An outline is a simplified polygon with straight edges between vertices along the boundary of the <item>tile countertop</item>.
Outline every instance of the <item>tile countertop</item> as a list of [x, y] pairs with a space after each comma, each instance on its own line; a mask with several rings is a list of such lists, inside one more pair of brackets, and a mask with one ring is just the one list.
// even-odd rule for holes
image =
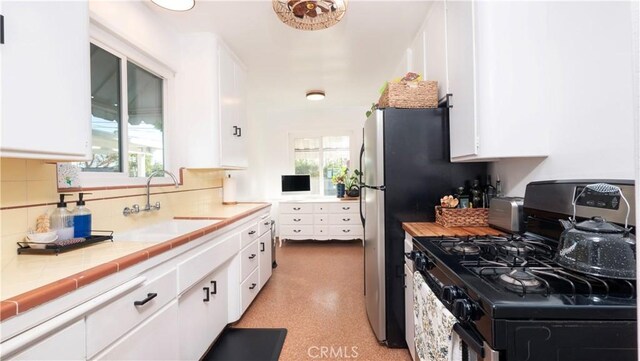
[[242, 203], [235, 205], [229, 205], [201, 210], [196, 213], [182, 213], [174, 219], [210, 219], [219, 221], [198, 230], [158, 243], [128, 241], [124, 242], [105, 242], [57, 255], [19, 255], [2, 267], [0, 289], [0, 321], [63, 295], [85, 285], [117, 272], [226, 226], [270, 206], [270, 203]]
[[427, 237], [450, 236], [485, 236], [490, 235], [495, 236], [504, 235], [504, 232], [499, 231], [490, 227], [477, 226], [475, 227], [445, 227], [433, 222], [403, 222], [402, 225], [403, 229], [413, 237]]

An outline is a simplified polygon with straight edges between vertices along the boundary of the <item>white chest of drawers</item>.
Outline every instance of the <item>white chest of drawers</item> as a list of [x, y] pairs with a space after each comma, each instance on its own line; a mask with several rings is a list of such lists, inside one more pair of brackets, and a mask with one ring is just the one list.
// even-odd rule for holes
[[363, 228], [360, 219], [358, 201], [342, 201], [336, 198], [336, 200], [326, 201], [289, 201], [281, 202], [279, 206], [279, 233], [280, 247], [284, 240], [350, 240], [363, 238]]

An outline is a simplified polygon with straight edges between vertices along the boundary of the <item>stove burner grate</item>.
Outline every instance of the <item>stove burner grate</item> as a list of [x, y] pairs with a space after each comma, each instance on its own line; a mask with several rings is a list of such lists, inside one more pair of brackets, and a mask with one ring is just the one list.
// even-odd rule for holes
[[464, 241], [462, 242], [457, 242], [451, 249], [454, 253], [462, 255], [476, 255], [480, 254], [481, 248], [476, 244], [472, 242]]
[[543, 282], [539, 280], [537, 276], [524, 269], [514, 269], [506, 273], [501, 274], [498, 278], [499, 282], [510, 291], [522, 293], [540, 293], [545, 291], [545, 287], [543, 286]]

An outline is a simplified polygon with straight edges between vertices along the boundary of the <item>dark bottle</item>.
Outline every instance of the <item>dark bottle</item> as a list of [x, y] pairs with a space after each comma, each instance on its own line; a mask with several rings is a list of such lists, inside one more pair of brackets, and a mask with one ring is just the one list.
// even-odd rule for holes
[[469, 208], [470, 204], [470, 199], [469, 195], [465, 192], [465, 188], [463, 187], [458, 187], [457, 192], [455, 196], [459, 201], [458, 208]]
[[482, 196], [482, 190], [480, 186], [480, 182], [478, 178], [473, 181], [470, 193], [471, 193], [471, 201], [472, 207], [477, 208], [481, 208], [483, 207]]
[[487, 209], [490, 205], [491, 201], [492, 198], [496, 197], [496, 189], [492, 184], [490, 175], [487, 175], [487, 183], [486, 183], [484, 191], [486, 200], [486, 205]]

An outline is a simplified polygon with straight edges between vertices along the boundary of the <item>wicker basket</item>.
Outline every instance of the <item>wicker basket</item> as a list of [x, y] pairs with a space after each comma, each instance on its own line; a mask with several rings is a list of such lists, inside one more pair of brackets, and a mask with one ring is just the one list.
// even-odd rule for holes
[[391, 107], [400, 108], [438, 108], [438, 87], [436, 81], [408, 81], [410, 82], [388, 83], [378, 102], [378, 109]]
[[488, 226], [488, 208], [443, 208], [440, 206], [435, 206], [436, 222], [437, 223], [445, 227], [472, 226]]

